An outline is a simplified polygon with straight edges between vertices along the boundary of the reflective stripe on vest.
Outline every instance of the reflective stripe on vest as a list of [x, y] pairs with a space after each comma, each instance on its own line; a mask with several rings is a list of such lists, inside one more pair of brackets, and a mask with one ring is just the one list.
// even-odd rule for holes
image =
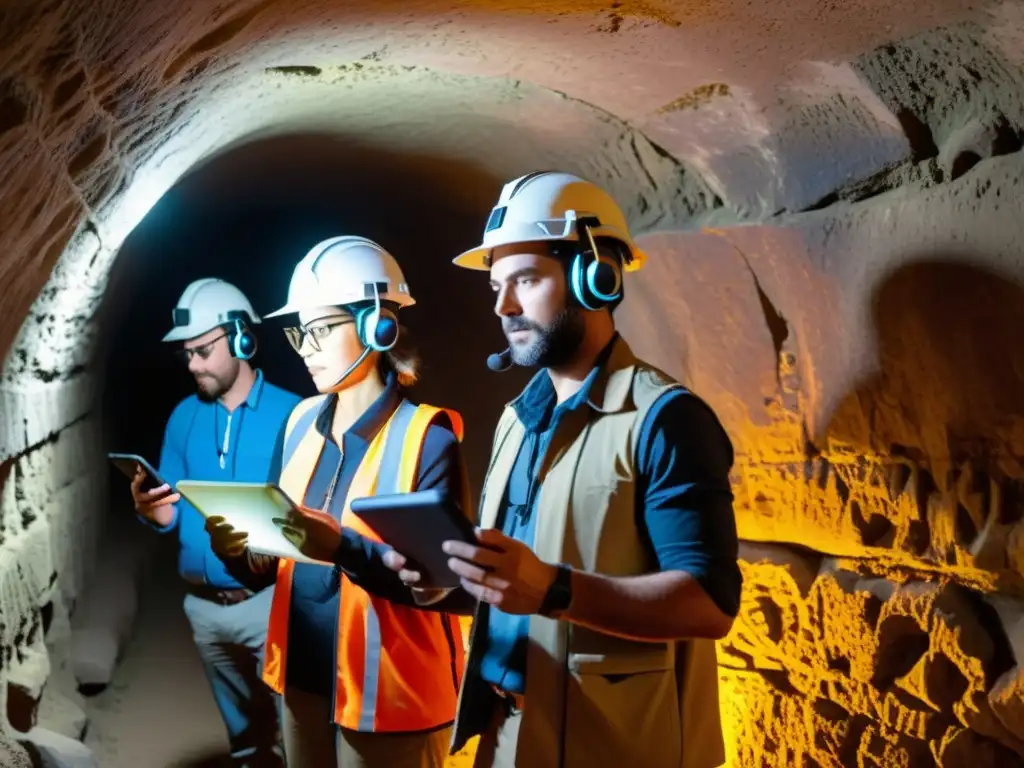
[[286, 437], [281, 464], [282, 468], [287, 466], [293, 456], [301, 441], [315, 421], [320, 411], [320, 407], [312, 407], [320, 403], [316, 403], [310, 405], [306, 410], [299, 415], [293, 427]]
[[[324, 444], [324, 439], [313, 426], [325, 397], [314, 397], [303, 401], [294, 409], [286, 427], [280, 485], [296, 503], [302, 503], [308, 482]], [[286, 651], [293, 577], [294, 561], [279, 557], [275, 591], [268, 623], [268, 632], [264, 647], [265, 655], [262, 677], [265, 683], [279, 694], [283, 694], [286, 668]]]
[[[371, 596], [342, 574], [338, 629], [334, 721], [353, 730], [387, 732], [426, 730], [450, 722], [454, 716], [457, 691], [464, 666], [464, 650], [458, 617], [393, 604]], [[349, 510], [350, 499], [378, 493], [399, 493], [413, 490], [418, 472], [423, 442], [430, 425], [442, 413], [442, 409], [403, 402], [371, 443], [356, 472], [345, 501], [342, 524], [375, 541], [381, 541], [378, 535]], [[281, 559], [268, 631], [264, 681], [274, 690], [283, 694], [286, 676], [287, 641], [293, 561]], [[292, 452], [282, 474], [282, 487], [295, 499], [302, 498], [325, 441], [303, 412], [296, 417], [284, 444]], [[458, 439], [462, 438], [462, 419], [457, 413], [447, 412]]]
[[[390, 420], [388, 431], [393, 437], [386, 439], [376, 476], [376, 487], [371, 493], [379, 495], [407, 492], [415, 481], [415, 474], [408, 488], [403, 489], [399, 472], [403, 456], [407, 453], [414, 453], [418, 457], [420, 451], [406, 450], [406, 442], [415, 438], [415, 431], [408, 430], [414, 415], [419, 409], [407, 401], [403, 401]], [[374, 731], [381, 661], [381, 640], [380, 623], [372, 600], [367, 600], [364, 609], [366, 614], [365, 635], [365, 664], [360, 695], [361, 704], [357, 731]], [[342, 652], [343, 633], [339, 633], [339, 657]], [[345, 706], [336, 693], [336, 708]], [[350, 493], [346, 503], [346, 515], [349, 500], [356, 497]], [[346, 616], [343, 607], [340, 615]]]

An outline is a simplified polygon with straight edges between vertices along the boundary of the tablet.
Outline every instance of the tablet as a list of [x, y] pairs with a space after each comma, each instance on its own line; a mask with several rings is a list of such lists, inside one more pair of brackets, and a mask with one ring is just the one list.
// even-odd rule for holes
[[460, 585], [459, 577], [450, 570], [447, 564], [449, 557], [440, 547], [445, 540], [477, 541], [473, 523], [467, 519], [453, 498], [437, 489], [431, 489], [403, 494], [380, 495], [353, 499], [349, 508], [378, 534], [384, 542], [417, 564], [426, 582], [432, 587], [456, 587]]
[[165, 480], [158, 473], [143, 457], [134, 454], [120, 453], [108, 453], [108, 457], [116, 467], [122, 471], [130, 480], [134, 480], [138, 467], [142, 468], [146, 475], [140, 487], [143, 492], [152, 490], [165, 484]]
[[206, 518], [217, 516], [221, 517], [236, 530], [248, 534], [247, 546], [255, 553], [287, 558], [300, 562], [335, 565], [307, 557], [285, 537], [278, 525], [273, 522], [274, 518], [287, 518], [291, 512], [304, 513], [276, 483], [228, 482], [183, 480], [176, 483], [176, 490]]

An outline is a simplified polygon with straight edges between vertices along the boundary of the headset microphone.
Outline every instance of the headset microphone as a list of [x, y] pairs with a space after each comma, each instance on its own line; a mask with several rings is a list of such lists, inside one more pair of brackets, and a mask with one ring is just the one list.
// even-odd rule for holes
[[373, 350], [368, 346], [366, 346], [360, 355], [348, 368], [344, 373], [332, 386], [329, 391], [336, 392], [341, 385], [362, 363], [370, 353]]
[[489, 369], [495, 372], [503, 372], [509, 369], [512, 365], [512, 356], [511, 349], [508, 348], [502, 352], [489, 355], [487, 359], [487, 365]]

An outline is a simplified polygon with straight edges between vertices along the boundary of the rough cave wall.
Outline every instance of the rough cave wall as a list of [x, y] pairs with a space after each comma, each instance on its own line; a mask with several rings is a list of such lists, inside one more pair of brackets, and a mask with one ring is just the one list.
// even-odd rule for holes
[[[1019, 70], [983, 47], [954, 63], [942, 47], [964, 31], [943, 30], [879, 49], [856, 60], [853, 67], [907, 129], [906, 159], [796, 215], [781, 215], [773, 224], [646, 236], [646, 245], [661, 258], [638, 281], [644, 303], [675, 295], [665, 314], [686, 322], [665, 324], [660, 316], [627, 315], [626, 330], [653, 359], [672, 348], [687, 350], [672, 368], [723, 413], [739, 451], [734, 476], [745, 585], [741, 618], [721, 647], [723, 698], [736, 764], [784, 766], [1007, 766], [1024, 764], [1024, 539], [1021, 353], [1015, 340], [1024, 325], [1021, 120]], [[906, 88], [942, 68], [947, 86]], [[979, 88], [964, 83], [970, 72], [986, 74]]]
[[[67, 616], [87, 577], [104, 497], [90, 363], [92, 320], [116, 249], [153, 200], [205, 154], [260, 132], [329, 126], [356, 137], [460, 156], [505, 177], [557, 164], [606, 182], [627, 208], [653, 257], [621, 311], [623, 329], [643, 355], [684, 378], [719, 410], [737, 447], [735, 483], [746, 587], [742, 617], [721, 648], [723, 710], [735, 765], [1016, 765], [1024, 760], [1024, 555], [1021, 360], [1014, 344], [1022, 324], [1022, 62], [1024, 14], [1015, 2], [972, 11], [967, 3], [931, 3], [927, 11], [867, 0], [839, 9], [798, 2], [774, 5], [615, 2], [327, 3], [240, 0], [217, 7], [105, 1], [38, 4], [0, 11], [0, 165], [3, 169], [0, 349], [6, 350], [0, 438], [0, 699], [10, 727], [0, 730], [0, 764], [16, 764], [11, 729], [24, 730], [49, 669], [59, 668]], [[515, 129], [497, 152], [486, 128]]]

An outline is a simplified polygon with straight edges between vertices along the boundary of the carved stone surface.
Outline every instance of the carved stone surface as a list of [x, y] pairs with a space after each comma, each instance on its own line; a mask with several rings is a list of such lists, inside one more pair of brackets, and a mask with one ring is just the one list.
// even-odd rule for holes
[[[814, 554], [775, 545], [744, 545], [741, 553], [745, 583], [742, 614], [721, 648], [722, 700], [739, 765], [957, 765], [961, 755], [972, 754], [972, 766], [1024, 766], [1024, 742], [1010, 717], [1022, 704], [1017, 690], [997, 680], [1020, 673], [1006, 669], [1013, 661], [999, 617], [974, 594], [946, 580], [895, 582], [862, 577]], [[1020, 612], [1024, 603], [1011, 604]]]
[[0, 764], [18, 764], [4, 731], [32, 727], [47, 711], [38, 701], [51, 670], [67, 671], [68, 618], [90, 577], [106, 492], [90, 362], [108, 271], [126, 236], [170, 185], [204, 159], [252, 136], [316, 129], [477, 170], [440, 174], [430, 196], [482, 221], [499, 182], [536, 168], [561, 167], [594, 178], [618, 197], [651, 260], [631, 281], [616, 321], [639, 353], [687, 382], [716, 408], [737, 449], [734, 484], [747, 581], [741, 618], [722, 648], [723, 707], [737, 766], [1019, 765], [1024, 721], [1018, 600], [1024, 597], [1024, 422], [1022, 277], [1024, 16], [1016, 2], [978, 10], [956, 0], [919, 4], [872, 0], [833, 4], [606, 0], [406, 0], [252, 0], [183, 4], [138, 0], [59, 0], [6, 5], [0, 13], [0, 286], [0, 356], [0, 706]]
[[45, 408], [25, 412], [39, 419], [24, 431], [23, 440], [36, 439], [35, 443], [5, 464], [0, 491], [0, 643], [0, 681], [5, 682], [6, 694], [2, 721], [13, 731], [25, 733], [38, 725], [55, 721], [69, 737], [81, 734], [66, 733], [69, 723], [79, 717], [55, 691], [48, 699], [44, 692], [54, 668], [55, 659], [59, 664], [68, 644], [67, 612], [92, 568], [103, 507], [106, 471], [98, 446], [97, 422], [66, 409], [67, 399], [56, 398]]
[[[1024, 505], [1024, 400], [1017, 370], [1024, 370], [1024, 355], [1008, 340], [1024, 327], [1024, 300], [1015, 253], [1024, 245], [1024, 199], [1013, 193], [1024, 173], [1024, 155], [1017, 152], [982, 163], [965, 176], [936, 183], [912, 196], [894, 190], [832, 213], [798, 215], [779, 225], [707, 230], [689, 235], [648, 235], [640, 242], [665, 257], [637, 275], [641, 302], [664, 305], [667, 315], [623, 315], [621, 323], [638, 352], [684, 380], [713, 405], [727, 427], [737, 452], [733, 476], [739, 532], [747, 540], [791, 542], [833, 555], [872, 558], [883, 575], [896, 567], [945, 572], [966, 585], [1024, 596]], [[690, 268], [686, 276], [674, 272], [673, 262], [686, 258]], [[665, 316], [681, 318], [677, 325], [664, 322]]]
[[11, 768], [33, 768], [33, 764], [28, 753], [23, 746], [16, 741], [12, 736], [0, 729], [0, 765]]

